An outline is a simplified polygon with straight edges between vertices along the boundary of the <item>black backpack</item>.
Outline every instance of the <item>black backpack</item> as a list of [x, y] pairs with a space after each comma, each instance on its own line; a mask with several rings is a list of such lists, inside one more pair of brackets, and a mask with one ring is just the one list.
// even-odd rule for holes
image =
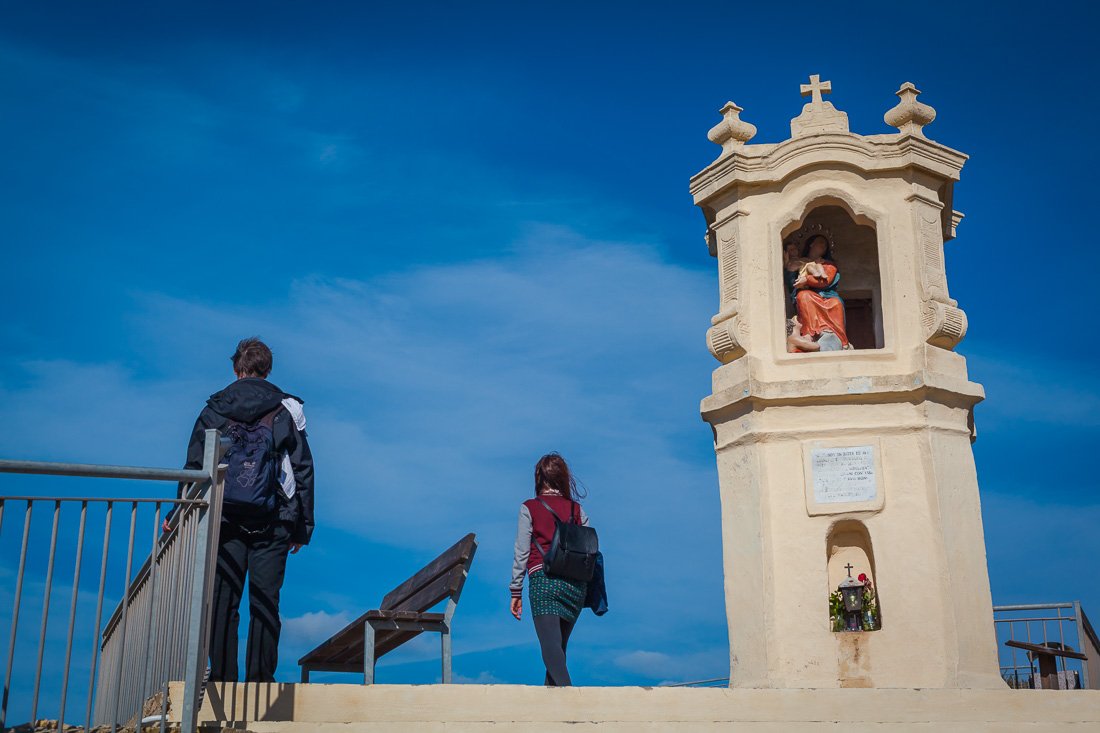
[[275, 451], [273, 429], [276, 408], [251, 424], [228, 419], [225, 432], [232, 442], [223, 459], [227, 465], [224, 488], [224, 510], [230, 514], [260, 515], [273, 513], [276, 509], [276, 488], [278, 484], [278, 456]]
[[555, 521], [555, 530], [548, 550], [544, 550], [536, 541], [535, 545], [543, 557], [545, 572], [551, 576], [586, 582], [591, 580], [595, 571], [599, 550], [598, 537], [595, 529], [578, 524], [573, 521], [573, 502], [570, 503], [570, 514], [568, 522], [563, 522], [548, 504], [540, 498], [538, 500], [551, 514]]

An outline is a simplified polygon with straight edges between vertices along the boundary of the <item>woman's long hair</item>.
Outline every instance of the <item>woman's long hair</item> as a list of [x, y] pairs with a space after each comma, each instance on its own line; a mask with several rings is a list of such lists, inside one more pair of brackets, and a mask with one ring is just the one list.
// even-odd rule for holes
[[535, 467], [535, 490], [536, 496], [545, 493], [556, 494], [574, 501], [584, 497], [583, 493], [578, 492], [577, 483], [564, 458], [556, 452], [551, 452], [541, 457]]

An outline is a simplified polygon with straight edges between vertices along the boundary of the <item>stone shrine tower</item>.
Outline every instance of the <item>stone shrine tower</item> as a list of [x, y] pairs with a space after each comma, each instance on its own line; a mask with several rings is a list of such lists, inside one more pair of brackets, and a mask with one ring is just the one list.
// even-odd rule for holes
[[[984, 397], [982, 388], [968, 379], [965, 359], [953, 351], [966, 332], [966, 317], [948, 293], [943, 249], [963, 215], [953, 210], [953, 187], [968, 156], [928, 139], [922, 129], [936, 117], [911, 83], [903, 84], [884, 120], [898, 132], [866, 136], [850, 132], [847, 115], [822, 98], [831, 85], [812, 76], [801, 92], [811, 98], [791, 124], [791, 139], [775, 144], [746, 144], [757, 132], [731, 101], [708, 137], [723, 148], [718, 158], [691, 179], [691, 193], [706, 217], [708, 247], [718, 261], [720, 304], [706, 337], [709, 350], [722, 363], [713, 374], [713, 393], [702, 401], [702, 416], [713, 428], [720, 480], [726, 597], [731, 649], [732, 687], [853, 687], [948, 688], [1001, 687], [973, 449], [973, 406]], [[862, 631], [837, 631], [828, 596], [849, 575], [865, 574], [877, 594], [877, 617]]]

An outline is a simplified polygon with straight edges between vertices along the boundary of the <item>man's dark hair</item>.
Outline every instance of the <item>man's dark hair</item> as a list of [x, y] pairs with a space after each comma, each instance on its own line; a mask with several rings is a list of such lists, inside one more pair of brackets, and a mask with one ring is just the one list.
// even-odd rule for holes
[[272, 353], [269, 347], [257, 337], [251, 337], [240, 341], [232, 358], [233, 367], [236, 374], [242, 377], [253, 377], [266, 378], [271, 372], [273, 361]]

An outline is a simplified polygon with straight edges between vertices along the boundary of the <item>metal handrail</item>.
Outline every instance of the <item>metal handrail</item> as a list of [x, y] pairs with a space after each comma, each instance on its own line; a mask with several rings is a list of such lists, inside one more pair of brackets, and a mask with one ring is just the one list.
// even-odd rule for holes
[[86, 502], [91, 503], [96, 502], [120, 504], [130, 503], [161, 504], [174, 504], [180, 506], [194, 505], [203, 507], [208, 503], [204, 500], [192, 499], [185, 499], [117, 497], [49, 496], [23, 496], [5, 495], [0, 497], [0, 505], [6, 502], [26, 501], [43, 502], [54, 502], [58, 501], [75, 502]]
[[11, 460], [3, 459], [0, 463], [0, 473], [12, 473], [38, 475], [46, 475], [164, 481], [173, 481], [189, 483], [206, 481], [210, 476], [201, 469], [177, 469], [57, 462]]
[[[148, 556], [133, 578], [127, 590], [126, 603], [120, 602], [105, 624], [102, 636], [102, 644], [106, 645], [107, 639], [119, 621], [123, 607], [131, 603], [151, 574], [154, 566], [154, 559], [158, 563], [169, 550], [179, 530], [180, 517], [183, 513], [177, 511], [167, 520], [168, 528], [166, 532], [158, 538], [156, 550]], [[204, 508], [208, 506], [207, 501], [190, 499], [170, 502], [178, 507], [190, 506]], [[167, 503], [157, 500], [158, 510], [161, 503]], [[125, 503], [129, 500], [120, 500], [120, 503]], [[201, 488], [201, 485], [196, 485], [194, 489]]]
[[[993, 607], [994, 613], [1049, 612], [1046, 616], [1036, 613], [1020, 616], [995, 617], [995, 627], [1006, 628], [1008, 640], [1017, 640], [1040, 644], [1055, 642], [1063, 647], [1069, 642], [1076, 645], [1076, 650], [1088, 656], [1085, 661], [1059, 659], [1060, 674], [1075, 675], [1079, 686], [1086, 689], [1100, 689], [1100, 674], [1096, 674], [1100, 666], [1100, 642], [1079, 601], [1054, 603], [998, 605]], [[1009, 663], [998, 663], [1003, 674], [1011, 674], [1017, 681], [1021, 671], [1026, 672], [1022, 681], [1028, 685], [1036, 685], [1034, 662], [1030, 654], [1025, 657], [1027, 664], [1017, 663], [1017, 648], [1012, 648], [1009, 659], [1000, 658]], [[1049, 624], [1054, 624], [1056, 631], [1052, 636], [1049, 632]], [[1002, 655], [1006, 652], [1001, 649], [998, 654]], [[1021, 638], [1016, 636], [1022, 631]]]
[[[93, 708], [97, 724], [108, 724], [112, 731], [135, 715], [140, 719], [146, 695], [161, 691], [161, 727], [164, 731], [168, 680], [184, 680], [180, 728], [189, 733], [195, 731], [208, 653], [208, 632], [214, 570], [220, 521], [223, 467], [218, 465], [227, 443], [217, 430], [206, 430], [202, 470], [34, 461], [0, 460], [0, 473], [166, 481], [190, 484], [189, 490], [178, 498], [126, 498], [71, 496], [0, 496], [0, 527], [13, 502], [26, 501], [0, 713], [0, 729], [4, 728], [13, 677], [13, 665], [34, 505], [52, 504], [53, 515], [30, 718], [37, 715], [61, 507], [80, 505], [79, 523], [58, 718], [63, 727], [65, 714], [89, 505], [105, 504], [103, 543], [94, 622], [96, 641], [90, 660], [88, 699], [83, 729], [90, 730]], [[115, 505], [128, 506], [129, 541], [126, 547], [125, 586], [121, 599], [105, 626], [100, 628]], [[138, 506], [152, 506], [154, 522], [149, 555], [132, 578]], [[162, 505], [170, 506], [168, 532], [162, 532]]]
[[730, 682], [730, 678], [717, 678], [702, 680], [684, 682], [670, 683], [666, 683], [659, 686], [663, 687], [667, 687], [671, 688], [676, 687], [684, 687], [705, 686], [721, 684], [727, 684]]

